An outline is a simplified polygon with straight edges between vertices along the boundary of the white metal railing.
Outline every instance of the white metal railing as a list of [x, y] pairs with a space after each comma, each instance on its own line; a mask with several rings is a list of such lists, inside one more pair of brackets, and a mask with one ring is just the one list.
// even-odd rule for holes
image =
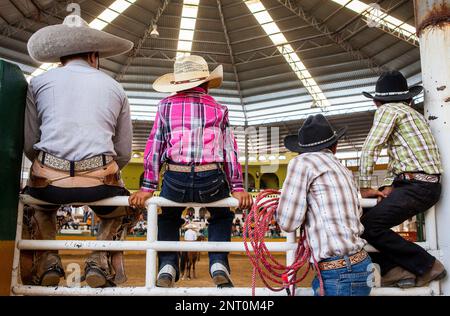
[[[172, 207], [238, 207], [238, 201], [233, 198], [228, 198], [212, 203], [205, 204], [195, 203], [180, 204], [160, 197], [154, 197], [147, 201], [147, 239], [142, 241], [56, 240], [22, 240], [23, 210], [25, 204], [38, 205], [47, 205], [51, 204], [33, 198], [27, 195], [21, 195], [19, 203], [17, 225], [15, 250], [12, 273], [11, 295], [133, 295], [140, 296], [144, 295], [165, 296], [195, 295], [208, 296], [251, 296], [251, 288], [194, 288], [164, 288], [156, 287], [157, 265], [157, 251], [205, 251], [244, 252], [245, 248], [243, 243], [235, 242], [203, 242], [157, 241], [157, 206]], [[20, 284], [20, 250], [62, 250], [76, 250], [128, 251], [132, 250], [146, 251], [145, 287], [115, 287], [111, 288], [69, 287], [62, 286], [54, 287], [32, 286]], [[425, 287], [408, 289], [390, 288], [373, 288], [370, 295], [432, 295], [439, 294], [439, 282], [432, 282], [431, 286]], [[265, 243], [270, 251], [286, 252], [286, 264], [292, 264], [297, 246], [295, 231], [287, 234], [287, 242], [271, 242]], [[426, 213], [426, 242], [419, 244], [431, 252], [437, 249], [434, 208]], [[88, 204], [94, 206], [128, 206], [128, 197], [115, 197], [94, 202]], [[273, 292], [265, 288], [256, 288], [256, 296], [285, 295], [284, 291], [280, 292]], [[301, 287], [296, 290], [296, 295], [309, 296], [314, 295], [311, 288]], [[375, 199], [361, 199], [362, 207], [370, 207], [376, 204]], [[377, 251], [369, 246], [367, 251]], [[87, 203], [71, 203], [75, 205], [82, 205]]]

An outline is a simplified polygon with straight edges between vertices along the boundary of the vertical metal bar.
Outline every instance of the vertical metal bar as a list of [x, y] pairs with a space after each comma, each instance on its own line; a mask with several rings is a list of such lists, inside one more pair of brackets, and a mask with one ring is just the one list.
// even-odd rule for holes
[[436, 222], [435, 207], [431, 207], [425, 214], [425, 239], [426, 243], [431, 250], [437, 250], [438, 246], [437, 241]]
[[12, 270], [11, 289], [11, 295], [15, 295], [13, 292], [13, 288], [19, 284], [19, 280], [20, 274], [19, 275], [20, 265], [20, 249], [18, 248], [18, 244], [21, 239], [22, 241], [23, 219], [24, 209], [24, 205], [22, 201], [20, 199], [18, 205], [17, 223], [16, 234], [14, 254]]
[[[286, 265], [288, 266], [293, 264], [294, 263], [295, 255], [295, 251], [293, 250], [288, 250], [286, 253]], [[296, 241], [296, 232], [289, 232], [291, 233], [287, 233], [287, 238], [286, 242], [289, 243], [295, 243]]]
[[94, 236], [95, 234], [95, 215], [93, 211], [91, 211], [91, 236]]
[[[424, 112], [438, 144], [441, 156], [442, 165], [444, 170], [450, 169], [450, 148], [448, 144], [448, 136], [450, 132], [450, 31], [450, 0], [414, 0], [416, 26], [419, 37], [421, 61], [422, 77], [424, 88]], [[448, 234], [448, 224], [450, 220], [450, 176], [444, 175], [442, 181], [442, 191], [441, 198], [436, 207], [436, 213], [437, 219], [434, 219], [434, 212], [428, 212], [425, 225], [427, 241], [432, 248], [438, 249], [446, 269], [450, 269], [450, 234]], [[443, 295], [450, 295], [450, 281], [448, 278], [441, 281]], [[433, 240], [437, 235], [439, 239]]]
[[[148, 248], [146, 251], [146, 279], [145, 284], [147, 288], [152, 288], [156, 286], [156, 275], [157, 259], [157, 255], [156, 250]], [[157, 204], [149, 204], [147, 208], [147, 242], [150, 243], [155, 242], [157, 239]]]
[[247, 124], [245, 124], [245, 145], [245, 190], [248, 191], [248, 163], [249, 159], [248, 152], [248, 139]]

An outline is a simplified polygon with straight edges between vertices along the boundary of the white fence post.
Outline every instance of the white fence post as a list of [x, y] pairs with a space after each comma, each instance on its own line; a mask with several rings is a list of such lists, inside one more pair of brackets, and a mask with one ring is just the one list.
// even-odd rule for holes
[[[242, 296], [251, 295], [251, 288], [220, 289], [214, 288], [159, 288], [155, 286], [156, 282], [157, 251], [245, 251], [244, 244], [235, 242], [209, 242], [205, 243], [172, 241], [157, 241], [157, 206], [163, 206], [171, 207], [175, 206], [192, 207], [200, 206], [207, 207], [237, 207], [237, 199], [230, 198], [207, 204], [192, 203], [182, 204], [170, 201], [160, 197], [155, 197], [147, 202], [147, 239], [143, 241], [134, 241], [48, 240], [22, 240], [23, 214], [24, 204], [39, 205], [46, 205], [50, 204], [34, 199], [29, 196], [21, 196], [18, 211], [17, 231], [12, 276], [11, 291], [12, 295], [150, 295], [173, 296], [186, 295], [209, 296]], [[125, 251], [130, 250], [146, 251], [146, 272], [145, 287], [120, 287], [96, 289], [87, 287], [76, 288], [60, 287], [27, 286], [19, 284], [20, 270], [20, 250], [60, 250], [62, 249], [81, 250]], [[439, 282], [434, 282], [428, 287], [407, 289], [391, 288], [373, 288], [371, 295], [432, 295], [438, 293]], [[286, 243], [274, 242], [267, 242], [266, 245], [269, 251], [286, 252], [286, 265], [291, 265], [295, 259], [296, 239], [296, 233], [287, 233], [287, 239]], [[432, 209], [426, 213], [426, 234], [427, 241], [425, 245], [434, 250], [436, 249], [436, 236], [434, 210]], [[113, 205], [128, 206], [128, 197], [115, 197], [91, 203], [89, 205], [100, 205], [109, 206]], [[256, 288], [256, 296], [285, 295], [283, 291], [279, 292], [273, 292], [264, 288]], [[313, 294], [310, 288], [296, 288], [296, 295], [309, 296]], [[362, 206], [368, 207], [373, 206], [376, 202], [370, 199], [361, 199]], [[85, 203], [72, 203], [76, 205]]]
[[[155, 248], [148, 248], [146, 251], [146, 278], [145, 283], [147, 288], [154, 288], [156, 285], [156, 276], [157, 258], [157, 254]], [[158, 212], [157, 208], [157, 204], [149, 203], [147, 207], [147, 242], [152, 243], [156, 242], [157, 238], [157, 214]]]
[[17, 221], [16, 234], [14, 254], [12, 269], [11, 289], [10, 291], [11, 295], [15, 295], [14, 288], [19, 285], [20, 269], [20, 254], [19, 243], [22, 239], [23, 220], [24, 210], [24, 204], [20, 198], [19, 200], [18, 206]]

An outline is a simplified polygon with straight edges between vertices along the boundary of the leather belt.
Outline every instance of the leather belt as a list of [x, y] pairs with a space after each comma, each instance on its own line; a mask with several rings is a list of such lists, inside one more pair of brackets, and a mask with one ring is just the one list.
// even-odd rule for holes
[[436, 183], [440, 183], [441, 178], [440, 175], [432, 175], [424, 173], [412, 173], [404, 172], [406, 173], [399, 174], [397, 177], [402, 180], [415, 180], [425, 182]]
[[91, 170], [97, 168], [105, 166], [113, 160], [112, 156], [101, 155], [93, 156], [93, 157], [78, 161], [72, 161], [56, 157], [46, 152], [40, 151], [37, 158], [40, 163], [44, 165], [52, 168], [57, 170], [70, 172], [72, 175], [76, 172]]
[[[347, 266], [346, 261], [343, 257], [342, 259], [335, 259], [337, 260], [319, 262], [318, 265], [320, 270], [329, 270], [343, 268]], [[362, 261], [368, 257], [368, 253], [364, 250], [362, 250], [350, 256], [349, 257], [350, 262], [352, 265]]]
[[[184, 165], [168, 164], [168, 170], [178, 172], [190, 173], [192, 170], [192, 166], [190, 165]], [[219, 164], [215, 163], [210, 163], [212, 164], [196, 165], [194, 168], [194, 172], [201, 172], [219, 169], [220, 168]]]

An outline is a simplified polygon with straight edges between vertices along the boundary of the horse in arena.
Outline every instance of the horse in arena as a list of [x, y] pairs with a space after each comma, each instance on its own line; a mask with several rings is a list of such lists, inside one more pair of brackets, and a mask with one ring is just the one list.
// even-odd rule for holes
[[[190, 280], [191, 278], [191, 267], [192, 269], [192, 278], [196, 278], [195, 265], [197, 261], [200, 261], [200, 252], [196, 251], [198, 252], [181, 252], [180, 257], [180, 273], [182, 277], [182, 280]], [[197, 237], [197, 241], [205, 241], [205, 236], [201, 235]]]

